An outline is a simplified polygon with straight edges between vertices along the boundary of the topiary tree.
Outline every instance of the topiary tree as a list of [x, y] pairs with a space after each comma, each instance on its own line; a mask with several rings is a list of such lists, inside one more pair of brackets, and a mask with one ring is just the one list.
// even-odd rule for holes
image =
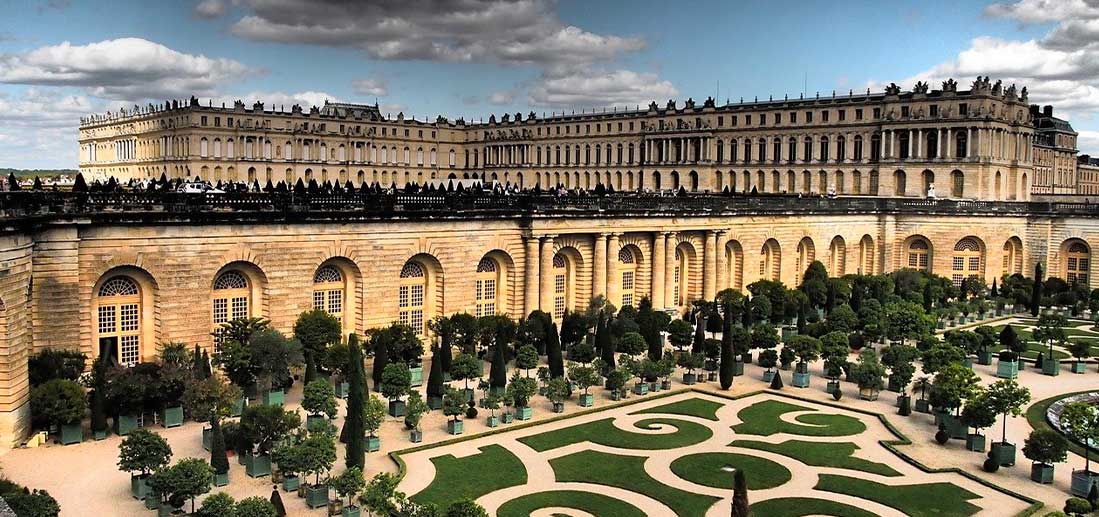
[[895, 389], [903, 394], [915, 373], [913, 363], [920, 353], [917, 348], [909, 345], [894, 343], [882, 350], [881, 359], [882, 364], [890, 368], [889, 381], [890, 389]]
[[101, 357], [93, 363], [91, 400], [91, 416], [90, 427], [93, 433], [106, 435], [108, 428], [106, 409], [107, 398], [106, 357]]
[[[328, 347], [333, 344], [340, 342], [342, 337], [342, 326], [339, 320], [323, 309], [315, 309], [301, 312], [293, 328], [293, 337], [302, 344], [305, 359], [315, 366], [326, 363]], [[305, 378], [306, 383], [312, 382], [313, 378]]]
[[341, 434], [341, 441], [347, 444], [345, 452], [345, 463], [348, 468], [355, 467], [363, 468], [365, 461], [365, 448], [360, 438], [365, 432], [362, 419], [366, 386], [363, 362], [362, 351], [356, 334], [350, 334], [348, 341], [348, 353], [347, 380], [349, 384], [348, 399], [344, 424]]
[[530, 398], [536, 393], [538, 388], [537, 383], [534, 379], [519, 377], [517, 373], [511, 379], [506, 388], [506, 398], [512, 401], [516, 408], [521, 408], [528, 407]]
[[1089, 514], [1093, 510], [1092, 505], [1087, 499], [1076, 497], [1068, 498], [1063, 509], [1063, 512], [1069, 515], [1079, 517]]
[[788, 348], [798, 358], [798, 371], [803, 372], [807, 371], [808, 363], [815, 361], [819, 358], [821, 351], [821, 341], [814, 337], [798, 335], [790, 338], [784, 346], [784, 349]]
[[576, 364], [574, 363], [569, 365], [568, 372], [568, 379], [572, 382], [581, 390], [584, 396], [587, 396], [590, 388], [600, 382], [600, 377], [598, 372], [591, 366]]
[[994, 424], [997, 413], [988, 394], [984, 389], [979, 389], [966, 401], [961, 413], [962, 421], [969, 427], [974, 428], [974, 435], [980, 435], [980, 430], [990, 427]]
[[223, 492], [217, 492], [205, 498], [197, 512], [198, 517], [228, 517], [233, 516], [235, 501], [233, 497], [227, 493]]
[[[1073, 402], [1068, 404], [1063, 408], [1060, 419], [1063, 429], [1078, 442], [1083, 444], [1099, 442], [1099, 408], [1086, 402]], [[1090, 473], [1090, 447], [1084, 447], [1085, 463], [1084, 472]]]
[[750, 514], [750, 509], [746, 479], [743, 469], [737, 468], [734, 472], [733, 495], [731, 517], [748, 517]]
[[410, 372], [407, 364], [398, 362], [399, 363], [391, 363], [386, 366], [381, 378], [380, 392], [392, 403], [407, 395], [410, 391], [410, 383], [411, 381]]
[[337, 408], [334, 388], [329, 382], [322, 379], [317, 379], [307, 384], [303, 390], [303, 397], [301, 403], [303, 409], [313, 416], [319, 416], [323, 415], [329, 418], [334, 418], [337, 412]]
[[773, 349], [768, 349], [761, 352], [758, 357], [758, 364], [764, 367], [768, 373], [778, 364], [778, 353]]
[[693, 327], [686, 321], [677, 319], [671, 322], [668, 326], [668, 340], [678, 352], [690, 344], [693, 338]]
[[451, 418], [451, 420], [456, 422], [460, 420], [460, 416], [464, 414], [467, 399], [464, 393], [456, 389], [448, 387], [445, 393], [443, 401], [443, 411], [444, 415]]
[[275, 506], [268, 500], [260, 496], [251, 496], [237, 502], [233, 509], [232, 517], [278, 517]]
[[226, 450], [226, 440], [221, 425], [220, 418], [211, 419], [210, 464], [215, 474], [220, 475], [228, 474], [230, 466]]
[[1025, 441], [1022, 451], [1025, 457], [1035, 463], [1050, 466], [1056, 463], [1064, 462], [1067, 458], [1068, 442], [1059, 432], [1049, 428], [1033, 429]]
[[973, 371], [958, 363], [954, 363], [946, 366], [935, 375], [932, 385], [930, 400], [932, 405], [947, 411], [954, 410], [959, 410], [964, 402], [977, 393], [977, 388], [979, 379]]
[[[735, 375], [735, 364], [737, 360], [734, 348], [734, 341], [733, 330], [734, 326], [732, 317], [726, 317], [724, 328], [722, 334], [719, 371], [719, 382], [722, 390], [728, 390], [731, 386]], [[725, 303], [725, 311], [727, 315], [731, 315], [733, 310], [733, 305], [730, 301]]]
[[505, 348], [501, 343], [497, 343], [493, 348], [490, 366], [489, 383], [492, 388], [497, 390], [504, 389], [507, 382], [507, 371], [505, 355]]
[[144, 428], [140, 428], [133, 431], [124, 438], [119, 447], [119, 457], [118, 466], [121, 471], [131, 472], [132, 477], [145, 478], [168, 465], [172, 455], [172, 450], [168, 443], [163, 437]]
[[1040, 261], [1035, 266], [1033, 285], [1030, 304], [1030, 311], [1032, 316], [1036, 317], [1039, 315], [1043, 284], [1042, 279], [1043, 270]]
[[384, 420], [386, 412], [385, 404], [379, 399], [373, 396], [368, 396], [363, 409], [363, 423], [364, 429], [369, 437], [374, 438], [376, 433], [380, 428]]
[[528, 344], [521, 347], [519, 349], [516, 356], [515, 363], [516, 368], [523, 370], [526, 377], [530, 377], [530, 369], [537, 367], [539, 358], [537, 351], [534, 346]]
[[[569, 397], [571, 391], [568, 382], [562, 377], [550, 379], [543, 388], [544, 396], [551, 401], [555, 408], [560, 407]], [[487, 404], [486, 405], [487, 408], [494, 409]], [[499, 401], [495, 401], [498, 408]], [[570, 367], [570, 375], [573, 373]], [[592, 370], [589, 366], [587, 370]], [[577, 367], [581, 369], [586, 367]]]
[[1006, 429], [1008, 416], [1018, 416], [1022, 414], [1023, 409], [1030, 401], [1030, 391], [1025, 387], [1021, 386], [1013, 379], [1002, 379], [991, 384], [987, 389], [988, 402], [992, 411], [1003, 416], [1003, 429], [1001, 442], [1006, 444]]
[[54, 379], [32, 389], [30, 399], [31, 413], [35, 419], [52, 426], [72, 425], [80, 423], [85, 413], [85, 402], [86, 394], [83, 388], [76, 382], [66, 379]]
[[960, 364], [965, 360], [965, 353], [960, 349], [948, 343], [939, 341], [933, 344], [922, 353], [922, 371], [926, 374], [933, 374], [943, 370], [947, 365]]
[[418, 391], [412, 390], [409, 395], [405, 417], [405, 425], [410, 429], [420, 431], [420, 423], [423, 415], [431, 410]]
[[858, 361], [852, 369], [852, 375], [861, 392], [871, 397], [875, 397], [880, 390], [884, 387], [883, 378], [885, 375], [885, 369], [879, 359], [878, 354], [870, 347], [860, 350]]
[[551, 377], [557, 378], [564, 376], [564, 366], [561, 343], [556, 322], [550, 322], [546, 345], [548, 366]]
[[175, 508], [181, 508], [186, 500], [190, 500], [193, 514], [195, 507], [195, 498], [209, 491], [213, 483], [214, 471], [206, 461], [198, 458], [185, 458], [174, 465], [160, 470], [153, 474], [148, 481], [149, 487]]
[[292, 431], [301, 426], [301, 420], [298, 413], [289, 411], [279, 406], [261, 404], [247, 407], [242, 415], [240, 423], [240, 431], [248, 440], [256, 454], [263, 455], [269, 454], [275, 444], [284, 438]]
[[464, 381], [464, 388], [468, 393], [469, 389], [469, 380], [480, 378], [483, 373], [483, 369], [482, 362], [470, 354], [463, 353], [456, 357], [452, 365], [451, 377], [455, 380], [460, 381]]

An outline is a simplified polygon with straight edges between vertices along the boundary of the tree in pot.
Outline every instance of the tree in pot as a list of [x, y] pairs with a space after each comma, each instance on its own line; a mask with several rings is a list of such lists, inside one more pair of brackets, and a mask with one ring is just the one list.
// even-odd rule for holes
[[358, 500], [364, 508], [370, 511], [373, 515], [384, 516], [409, 515], [410, 517], [431, 515], [435, 517], [439, 513], [417, 513], [412, 509], [404, 494], [396, 490], [400, 480], [397, 476], [389, 473], [379, 473], [368, 483], [365, 490]]
[[[564, 412], [564, 401], [568, 399], [570, 394], [570, 388], [568, 382], [562, 377], [552, 378], [546, 383], [544, 389], [544, 396], [551, 401], [554, 412], [559, 413]], [[572, 374], [572, 368], [570, 368], [569, 373]]]
[[221, 423], [221, 417], [218, 416], [211, 419], [211, 425], [210, 464], [214, 472], [214, 482], [215, 486], [222, 486], [227, 485], [229, 481], [228, 476], [230, 466], [226, 450], [226, 442]]
[[[183, 406], [186, 412], [196, 420], [210, 422], [230, 416], [232, 412], [234, 405], [243, 399], [243, 394], [240, 388], [226, 382], [218, 376], [212, 376], [202, 379], [195, 379], [189, 382], [183, 397]], [[210, 444], [210, 429], [203, 428], [203, 439], [204, 447], [209, 448]]]
[[429, 374], [426, 392], [427, 394], [427, 404], [432, 409], [439, 409], [442, 405], [442, 398], [445, 392], [444, 385], [444, 371], [441, 362], [441, 355], [440, 350], [437, 346], [432, 352], [431, 366]]
[[974, 429], [973, 433], [967, 434], [966, 445], [967, 450], [981, 452], [985, 451], [985, 436], [981, 435], [981, 430], [995, 425], [996, 413], [987, 391], [979, 388], [975, 394], [967, 400], [961, 414], [962, 421], [969, 427]]
[[1014, 379], [1006, 379], [995, 382], [987, 388], [988, 404], [993, 412], [1001, 415], [1003, 423], [1001, 441], [992, 443], [993, 458], [997, 458], [1001, 466], [1014, 465], [1016, 448], [1014, 444], [1006, 442], [1006, 431], [1008, 416], [1020, 416], [1024, 408], [1031, 400], [1030, 392], [1026, 387], [1020, 386]]
[[[728, 390], [732, 385], [739, 364], [739, 368], [743, 373], [743, 362], [739, 362], [735, 352], [734, 345], [733, 331], [734, 327], [732, 317], [726, 317], [725, 322], [725, 326], [720, 344], [720, 360], [719, 383], [722, 390]], [[726, 302], [726, 314], [732, 314], [731, 303]], [[744, 335], [743, 329], [740, 335]]]
[[1065, 405], [1061, 413], [1060, 420], [1063, 430], [1078, 443], [1084, 445], [1085, 466], [1083, 470], [1073, 471], [1072, 475], [1071, 492], [1078, 497], [1086, 497], [1091, 490], [1092, 486], [1099, 482], [1099, 473], [1095, 473], [1090, 470], [1090, 447], [1086, 444], [1099, 442], [1099, 408], [1087, 402], [1073, 402]]
[[84, 353], [74, 350], [47, 348], [41, 350], [30, 357], [27, 363], [28, 375], [31, 386], [36, 387], [54, 379], [63, 379], [78, 381], [86, 369], [87, 357]]
[[140, 500], [146, 499], [147, 494], [147, 480], [152, 473], [163, 468], [169, 464], [172, 455], [172, 451], [167, 441], [161, 436], [146, 429], [137, 429], [126, 436], [122, 441], [119, 447], [119, 457], [118, 466], [121, 471], [131, 472], [131, 492], [133, 497]]
[[581, 407], [591, 407], [593, 404], [593, 396], [589, 392], [590, 388], [600, 382], [600, 376], [596, 369], [590, 366], [571, 363], [568, 369], [568, 378], [581, 392], [578, 402]]
[[671, 388], [671, 383], [670, 379], [676, 368], [675, 355], [670, 351], [666, 351], [664, 356], [661, 360], [656, 362], [658, 376], [661, 378], [661, 389], [667, 390]]
[[982, 339], [980, 335], [972, 331], [960, 331], [955, 330], [945, 332], [943, 336], [946, 342], [963, 352], [963, 362], [969, 366], [973, 365], [970, 356], [979, 354], [982, 344]]
[[304, 386], [301, 406], [308, 414], [306, 422], [307, 427], [311, 427], [314, 421], [324, 422], [335, 417], [337, 413], [337, 407], [334, 389], [330, 383], [322, 379], [315, 379]]
[[537, 383], [534, 379], [521, 377], [516, 373], [512, 378], [506, 388], [506, 397], [513, 401], [516, 411], [516, 418], [520, 420], [527, 420], [531, 418], [532, 411], [529, 405], [529, 400], [537, 391]]
[[[499, 425], [499, 418], [494, 412], [501, 407], [502, 397], [499, 393], [490, 392], [484, 397], [482, 407], [490, 411], [490, 415], [486, 419], [487, 427], [494, 428]], [[546, 396], [549, 397], [548, 389], [547, 385], [547, 392]]]
[[999, 355], [999, 362], [997, 366], [997, 376], [1003, 378], [1016, 378], [1020, 366], [1019, 357], [1027, 348], [1026, 343], [1021, 341], [1018, 337], [1017, 333], [1012, 325], [1005, 325], [999, 335], [999, 339], [1002, 350]]
[[1055, 464], [1063, 462], [1067, 459], [1068, 442], [1058, 431], [1048, 428], [1033, 429], [1025, 441], [1022, 450], [1024, 456], [1032, 461], [1030, 477], [1032, 481], [1044, 484], [1048, 484], [1053, 482]]
[[922, 363], [922, 370], [924, 374], [932, 375], [943, 370], [946, 366], [954, 364], [962, 364], [966, 356], [963, 350], [947, 342], [937, 341], [923, 351], [921, 355]]
[[375, 364], [374, 380], [376, 385], [381, 381], [381, 376], [388, 361], [397, 362], [402, 362], [409, 367], [412, 385], [419, 386], [422, 382], [422, 368], [419, 363], [424, 353], [424, 345], [413, 329], [407, 325], [394, 323], [387, 327], [373, 331], [371, 335], [371, 345], [376, 354], [381, 353], [385, 350], [387, 362], [381, 365]]
[[767, 349], [760, 352], [757, 359], [757, 363], [766, 369], [765, 370], [763, 377], [764, 382], [770, 382], [775, 374], [774, 368], [775, 368], [778, 362], [778, 353], [773, 349]]
[[684, 368], [686, 370], [683, 376], [683, 383], [687, 385], [694, 385], [697, 381], [697, 375], [694, 371], [703, 367], [705, 363], [705, 356], [701, 353], [692, 353], [688, 354], [684, 353], [678, 356], [677, 361], [677, 365]]
[[279, 517], [276, 507], [272, 502], [260, 496], [252, 496], [237, 501], [233, 508], [231, 515], [234, 517]]
[[457, 356], [453, 361], [451, 373], [452, 379], [464, 382], [464, 393], [467, 401], [472, 399], [472, 391], [469, 386], [470, 379], [479, 379], [483, 374], [483, 366], [482, 362], [472, 355], [464, 353]]
[[291, 492], [296, 492], [300, 490], [301, 486], [301, 477], [298, 475], [303, 473], [305, 468], [305, 457], [306, 452], [300, 442], [295, 443], [287, 441], [278, 444], [271, 454], [271, 458], [273, 463], [277, 464], [282, 478], [281, 482], [284, 490]]
[[907, 396], [907, 387], [915, 373], [914, 361], [919, 355], [918, 349], [910, 345], [898, 343], [892, 343], [881, 352], [881, 362], [890, 369], [888, 381], [888, 389], [901, 394], [902, 397]]
[[625, 387], [631, 374], [628, 373], [628, 368], [621, 365], [606, 376], [606, 387], [610, 393], [613, 400], [620, 400], [623, 396]]
[[[445, 416], [450, 418], [447, 423], [447, 429], [449, 434], [457, 435], [462, 433], [462, 422], [460, 418], [465, 412], [465, 408], [467, 399], [465, 392], [452, 388], [448, 387], [444, 395], [443, 402], [443, 412]], [[457, 368], [458, 364], [456, 359], [454, 366]]]
[[1058, 314], [1041, 314], [1038, 319], [1033, 335], [1035, 341], [1047, 343], [1047, 355], [1042, 364], [1042, 369], [1044, 374], [1053, 376], [1059, 374], [1060, 362], [1054, 355], [1054, 345], [1065, 347], [1068, 339], [1064, 328], [1067, 324], [1067, 318]]
[[410, 391], [410, 375], [408, 367], [405, 363], [395, 362], [387, 365], [382, 375], [380, 389], [382, 395], [388, 399], [388, 408], [390, 416], [395, 417], [400, 417], [405, 415], [406, 406], [401, 397], [407, 396]]
[[282, 405], [284, 399], [282, 388], [293, 381], [289, 370], [293, 367], [300, 366], [303, 362], [302, 347], [298, 341], [289, 339], [276, 330], [270, 329], [257, 332], [251, 336], [249, 343], [251, 351], [251, 360], [255, 368], [259, 388], [264, 393], [264, 403], [271, 405]]
[[198, 517], [224, 517], [234, 515], [234, 508], [236, 501], [228, 494], [224, 492], [215, 492], [203, 500], [196, 515]]
[[973, 371], [959, 363], [955, 363], [943, 367], [934, 377], [929, 398], [929, 402], [933, 407], [938, 408], [937, 419], [946, 425], [948, 433], [952, 438], [965, 438], [967, 429], [958, 419], [957, 415], [965, 401], [977, 393], [979, 379]]
[[97, 440], [105, 439], [108, 431], [107, 414], [106, 416], [107, 406], [107, 366], [105, 357], [100, 357], [93, 363], [92, 382], [90, 397], [91, 414], [90, 427], [94, 437]]
[[363, 425], [366, 433], [365, 442], [366, 452], [374, 452], [380, 450], [380, 439], [376, 434], [380, 428], [384, 420], [386, 413], [386, 406], [379, 398], [369, 395], [364, 405], [363, 412]]
[[365, 451], [363, 441], [356, 439], [366, 434], [362, 418], [365, 402], [366, 392], [366, 384], [362, 352], [357, 335], [351, 334], [348, 339], [348, 354], [347, 379], [349, 384], [348, 399], [346, 410], [346, 416], [341, 434], [341, 441], [347, 444], [345, 452], [345, 463], [348, 468], [355, 467], [363, 468], [365, 461]]
[[669, 343], [675, 348], [676, 352], [680, 352], [685, 348], [691, 344], [694, 334], [694, 329], [691, 324], [681, 319], [677, 319], [670, 322], [667, 328]]
[[1091, 356], [1091, 345], [1086, 341], [1077, 340], [1069, 343], [1067, 347], [1068, 351], [1075, 359], [1072, 366], [1072, 372], [1080, 374], [1085, 373], [1086, 369], [1085, 360]]
[[539, 358], [537, 351], [533, 345], [522, 345], [517, 352], [515, 362], [515, 367], [523, 372], [526, 377], [530, 377], [530, 370], [538, 366]]
[[312, 508], [328, 505], [328, 486], [321, 483], [321, 476], [331, 470], [336, 458], [335, 437], [325, 428], [319, 432], [311, 432], [299, 445], [301, 452], [301, 473], [305, 476], [314, 475], [314, 482], [305, 488], [307, 505]]
[[[764, 351], [773, 349], [779, 344], [779, 337], [777, 332], [774, 327], [768, 324], [758, 324], [751, 328], [750, 339], [752, 348]], [[775, 357], [777, 362], [778, 356], [776, 351]]]
[[423, 417], [430, 409], [418, 391], [413, 391], [409, 394], [405, 417], [405, 425], [410, 431], [410, 440], [414, 443], [418, 443], [422, 441], [422, 432], [420, 428], [420, 423]]
[[[301, 313], [295, 323], [293, 330], [294, 339], [301, 343], [307, 364], [325, 367], [328, 363], [328, 354], [330, 346], [340, 343], [342, 339], [342, 325], [338, 319], [323, 309], [312, 309]], [[308, 371], [304, 379], [306, 385], [315, 379]]]
[[883, 378], [885, 375], [885, 368], [881, 363], [877, 354], [872, 348], [868, 347], [860, 350], [858, 361], [853, 367], [852, 373], [856, 383], [860, 391], [860, 398], [867, 400], [876, 400], [881, 390], [884, 386]]
[[784, 350], [789, 349], [796, 356], [798, 360], [792, 383], [794, 386], [804, 388], [809, 386], [810, 380], [810, 374], [808, 370], [809, 363], [816, 361], [819, 357], [821, 353], [822, 347], [821, 341], [815, 337], [799, 335], [790, 338], [784, 346]]
[[341, 498], [346, 499], [346, 504], [343, 506], [342, 517], [358, 517], [360, 514], [359, 508], [355, 503], [355, 499], [363, 490], [365, 486], [365, 480], [362, 471], [357, 467], [351, 467], [339, 475], [332, 478], [329, 482], [330, 486], [334, 489]]
[[598, 373], [604, 375], [616, 366], [615, 359], [615, 346], [613, 342], [610, 330], [602, 311], [598, 318], [598, 322], [594, 339], [595, 346], [599, 351], [602, 362], [602, 366]]
[[126, 435], [136, 429], [138, 420], [144, 410], [146, 389], [145, 382], [134, 368], [116, 367], [107, 372], [107, 404], [114, 421], [114, 433], [121, 435]]
[[271, 471], [271, 463], [270, 454], [275, 444], [284, 438], [292, 431], [301, 426], [301, 420], [297, 412], [289, 412], [279, 406], [263, 404], [248, 407], [242, 416], [240, 423], [240, 433], [251, 446], [251, 451], [245, 451], [248, 455], [246, 459], [246, 473], [252, 477], [259, 477], [269, 475]]
[[81, 422], [85, 413], [86, 401], [86, 394], [83, 388], [76, 382], [65, 379], [54, 379], [32, 389], [30, 400], [30, 404], [32, 416], [35, 420], [46, 424], [47, 428], [54, 427], [58, 428], [60, 443], [67, 444], [79, 443], [82, 439]]
[[195, 509], [195, 498], [210, 491], [212, 487], [214, 472], [208, 463], [204, 460], [196, 458], [184, 458], [174, 465], [159, 470], [148, 479], [149, 488], [161, 496], [161, 513], [165, 511], [165, 502], [171, 509], [180, 510], [186, 501], [190, 500], [192, 514]]
[[780, 369], [788, 371], [796, 358], [796, 355], [790, 347], [784, 345], [779, 351], [779, 359]]
[[850, 352], [847, 336], [838, 330], [821, 336], [821, 354], [825, 359], [825, 375], [829, 380], [825, 392], [833, 394], [840, 390], [839, 379], [849, 367], [848, 357]]

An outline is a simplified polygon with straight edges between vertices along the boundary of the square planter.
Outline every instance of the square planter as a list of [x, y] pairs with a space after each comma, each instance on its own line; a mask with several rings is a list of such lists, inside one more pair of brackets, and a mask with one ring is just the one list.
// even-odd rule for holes
[[501, 419], [502, 423], [507, 424], [511, 424], [514, 420], [514, 416], [511, 412], [507, 411], [504, 411], [501, 417]]
[[157, 510], [157, 517], [171, 517], [176, 509], [175, 507], [170, 504], [166, 502], [159, 503]]
[[427, 403], [430, 409], [437, 410], [441, 409], [443, 405], [443, 401], [442, 397], [429, 396], [427, 399]]
[[247, 463], [247, 459], [250, 455], [249, 451], [243, 451], [245, 452], [238, 453], [237, 456], [238, 464], [241, 465], [246, 465]]
[[797, 335], [797, 331], [796, 328], [786, 327], [782, 327], [781, 332], [781, 339], [784, 343], [790, 338]]
[[648, 385], [648, 391], [654, 393], [655, 393], [660, 391], [661, 384], [658, 382], [649, 382]]
[[594, 396], [591, 394], [581, 394], [578, 399], [580, 407], [592, 407], [594, 403]]
[[973, 366], [973, 360], [972, 358], [967, 356], [963, 360], [963, 365], [967, 368], [971, 370], [972, 370]]
[[281, 406], [284, 404], [285, 396], [282, 390], [273, 390], [264, 393], [262, 400], [265, 405]]
[[141, 475], [136, 476], [131, 476], [131, 494], [133, 498], [140, 500], [144, 500], [149, 491], [147, 483], [147, 476]]
[[1074, 361], [1071, 366], [1071, 372], [1077, 374], [1081, 374], [1086, 373], [1086, 363], [1082, 361]]
[[910, 395], [903, 393], [898, 395], [896, 401], [896, 407], [900, 408], [906, 404], [910, 404]]
[[269, 455], [265, 454], [261, 454], [259, 455], [248, 455], [245, 462], [246, 472], [247, 475], [254, 478], [268, 476], [271, 474], [271, 460]]
[[980, 452], [984, 452], [986, 444], [986, 439], [985, 435], [969, 434], [966, 437], [966, 449], [971, 451]]
[[123, 436], [128, 435], [129, 433], [138, 428], [138, 416], [128, 415], [121, 415], [114, 418], [114, 433]]
[[826, 385], [826, 393], [831, 394], [835, 393], [835, 392], [840, 390], [840, 385], [839, 381], [829, 381]]
[[746, 364], [751, 364], [753, 361], [753, 357], [750, 351], [740, 355], [739, 363], [740, 362]]
[[520, 407], [516, 408], [515, 415], [517, 419], [521, 421], [530, 420], [532, 417], [532, 408], [528, 407]]
[[364, 445], [366, 452], [376, 452], [380, 450], [380, 438], [376, 436], [368, 436], [364, 438]]
[[930, 413], [930, 408], [929, 401], [926, 399], [917, 399], [914, 406], [916, 411], [922, 413]]
[[83, 431], [80, 423], [64, 425], [60, 426], [60, 434], [59, 438], [61, 443], [64, 445], [68, 445], [80, 443], [83, 438]]
[[388, 410], [391, 417], [403, 417], [406, 412], [406, 403], [401, 400], [389, 400]]
[[225, 472], [220, 474], [215, 472], [214, 479], [214, 486], [220, 487], [225, 486], [229, 484], [229, 473]]
[[951, 439], [966, 439], [968, 436], [968, 427], [962, 419], [953, 415], [945, 415], [943, 421], [947, 431]]
[[180, 427], [183, 423], [184, 417], [184, 412], [182, 406], [176, 407], [168, 407], [161, 411], [161, 420], [163, 427], [168, 428]]
[[991, 457], [997, 460], [1001, 466], [1010, 466], [1015, 464], [1016, 448], [1014, 444], [1002, 442], [994, 442], [991, 447]]
[[617, 401], [622, 400], [622, 396], [620, 390], [612, 390], [611, 395], [611, 400], [613, 401]]
[[1092, 486], [1099, 483], [1099, 473], [1083, 470], [1075, 470], [1072, 472], [1071, 485], [1071, 492], [1073, 496], [1087, 498]]
[[1018, 376], [1019, 366], [1019, 361], [1007, 361], [999, 360], [997, 366], [997, 370], [996, 375], [998, 378], [1013, 379]]
[[240, 417], [243, 413], [243, 411], [247, 404], [248, 398], [241, 398], [241, 399], [234, 401], [230, 409], [230, 417]]
[[775, 371], [768, 370], [763, 373], [762, 380], [766, 383], [770, 383], [773, 379], [776, 373]]
[[212, 428], [205, 425], [202, 429], [202, 445], [203, 449], [209, 451], [211, 446], [212, 434]]
[[312, 414], [306, 416], [306, 429], [314, 429], [314, 425], [318, 425], [327, 424], [327, 418], [323, 415], [310, 415]]
[[733, 365], [733, 373], [734, 377], [737, 376], [741, 376], [744, 374], [744, 370], [745, 362], [740, 360], [734, 360]]
[[463, 430], [463, 421], [459, 420], [451, 420], [447, 422], [447, 430], [448, 434], [454, 435], [458, 435], [462, 434]]
[[301, 485], [301, 481], [299, 476], [295, 475], [293, 476], [286, 476], [283, 478], [282, 485], [284, 491], [289, 492], [293, 492], [298, 491]]
[[497, 416], [488, 416], [486, 419], [486, 423], [488, 427], [493, 428], [498, 427], [499, 425], [499, 417]]
[[1055, 376], [1059, 375], [1060, 369], [1060, 360], [1055, 358], [1045, 358], [1042, 365], [1042, 374], [1049, 376]]
[[361, 517], [361, 512], [360, 508], [356, 506], [348, 507], [343, 508], [341, 513], [341, 517]]
[[977, 357], [977, 363], [981, 365], [992, 365], [992, 352], [978, 352]]
[[682, 379], [683, 384], [688, 385], [694, 385], [697, 381], [697, 375], [692, 373], [684, 373]]
[[413, 443], [421, 443], [423, 438], [423, 432], [417, 429], [415, 429], [410, 431], [410, 441]]
[[1053, 482], [1054, 474], [1054, 465], [1050, 464], [1037, 463], [1033, 463], [1031, 468], [1030, 475], [1030, 480], [1043, 484], [1050, 484]]
[[423, 366], [417, 366], [409, 368], [410, 378], [410, 387], [420, 387], [423, 383]]
[[335, 384], [335, 393], [338, 398], [347, 398], [349, 394], [349, 382], [340, 382]]
[[643, 395], [647, 394], [648, 390], [648, 386], [646, 383], [638, 381], [634, 386], [633, 392], [637, 395]]
[[325, 506], [327, 506], [329, 501], [329, 490], [327, 485], [313, 485], [306, 488], [306, 504], [313, 509]]
[[810, 385], [811, 373], [806, 373], [794, 372], [791, 382], [793, 386], [801, 388], [808, 388]]
[[150, 490], [146, 492], [146, 495], [143, 500], [145, 508], [149, 510], [155, 510], [159, 508], [160, 504], [160, 495]]
[[95, 431], [93, 430], [92, 434], [95, 441], [100, 441], [106, 439], [108, 432], [107, 430], [103, 430]]

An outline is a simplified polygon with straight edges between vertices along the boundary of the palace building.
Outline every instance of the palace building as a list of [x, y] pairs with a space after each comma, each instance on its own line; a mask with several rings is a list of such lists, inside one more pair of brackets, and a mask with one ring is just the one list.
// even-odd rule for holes
[[[0, 192], [0, 441], [13, 444], [26, 434], [29, 425], [27, 357], [49, 347], [79, 349], [94, 358], [107, 353], [125, 365], [155, 359], [158, 343], [177, 340], [215, 350], [214, 330], [224, 321], [243, 316], [263, 317], [288, 333], [300, 312], [320, 307], [340, 319], [347, 334], [402, 321], [430, 340], [426, 324], [435, 316], [460, 312], [521, 317], [538, 308], [558, 318], [601, 294], [620, 307], [649, 296], [656, 307], [680, 311], [692, 301], [769, 278], [794, 286], [809, 263], [819, 259], [833, 276], [913, 268], [961, 281], [972, 275], [991, 280], [1044, 265], [1048, 275], [1097, 286], [1090, 253], [1099, 243], [1099, 206], [1033, 198], [1037, 171], [1037, 126], [1025, 92], [980, 78], [965, 92], [948, 80], [939, 91], [919, 83], [910, 93], [892, 85], [883, 93], [717, 105], [712, 102], [540, 118], [516, 114], [482, 123], [385, 119], [374, 106], [332, 104], [310, 109], [220, 108], [180, 102], [83, 120], [80, 128], [81, 169], [86, 176], [129, 178], [200, 177], [214, 181], [352, 183], [352, 191], [193, 194], [170, 192]], [[451, 178], [474, 178], [523, 186], [525, 191], [411, 192], [361, 188], [363, 184], [423, 183]], [[591, 188], [599, 184], [614, 187], [608, 195], [547, 194], [547, 187]]]

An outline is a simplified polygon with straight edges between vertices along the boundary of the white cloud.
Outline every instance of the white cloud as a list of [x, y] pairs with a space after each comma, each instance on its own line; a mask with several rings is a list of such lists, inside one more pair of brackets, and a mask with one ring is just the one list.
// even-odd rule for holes
[[670, 81], [660, 79], [655, 73], [642, 73], [621, 69], [609, 71], [584, 69], [565, 72], [556, 71], [541, 78], [530, 93], [529, 102], [535, 106], [561, 108], [626, 106], [645, 105], [654, 100], [673, 98], [680, 93]]
[[388, 84], [384, 79], [376, 78], [369, 78], [353, 81], [352, 86], [355, 92], [361, 95], [375, 96], [380, 97], [388, 95]]
[[212, 94], [225, 84], [236, 80], [252, 70], [235, 60], [182, 53], [159, 44], [141, 38], [122, 38], [75, 46], [68, 42], [39, 48], [25, 53], [0, 56], [0, 82], [14, 84], [83, 87], [90, 94], [100, 97], [132, 101]]
[[230, 108], [237, 99], [243, 101], [246, 107], [251, 108], [255, 102], [263, 102], [266, 109], [284, 109], [289, 111], [293, 105], [298, 104], [307, 112], [312, 106], [322, 107], [326, 101], [331, 102], [341, 102], [337, 96], [322, 91], [305, 91], [292, 93], [273, 91], [253, 91], [240, 96], [224, 95], [200, 99], [200, 104], [205, 105], [209, 102], [216, 106], [224, 105]]
[[4, 113], [4, 124], [0, 126], [0, 165], [27, 168], [39, 167], [50, 168], [76, 167], [77, 162], [77, 126], [79, 118], [93, 111], [107, 109], [106, 104], [98, 103], [82, 95], [68, 94], [52, 89], [28, 88], [19, 95], [0, 95], [0, 112]]
[[1093, 157], [1099, 157], [1099, 131], [1083, 130], [1078, 130], [1078, 147], [1081, 151], [1081, 154], [1089, 154]]
[[509, 90], [505, 91], [498, 91], [491, 94], [489, 98], [489, 103], [496, 105], [507, 105], [512, 103], [516, 97], [516, 92]]
[[194, 13], [201, 18], [208, 19], [214, 19], [219, 18], [225, 14], [226, 10], [226, 6], [224, 0], [204, 0], [195, 5]]
[[1012, 4], [998, 3], [991, 4], [985, 8], [985, 14], [992, 16], [1014, 19], [1024, 23], [1042, 23], [1054, 21], [1063, 21], [1081, 17], [1099, 17], [1099, 5], [1093, 1], [1081, 0], [1021, 0]]

